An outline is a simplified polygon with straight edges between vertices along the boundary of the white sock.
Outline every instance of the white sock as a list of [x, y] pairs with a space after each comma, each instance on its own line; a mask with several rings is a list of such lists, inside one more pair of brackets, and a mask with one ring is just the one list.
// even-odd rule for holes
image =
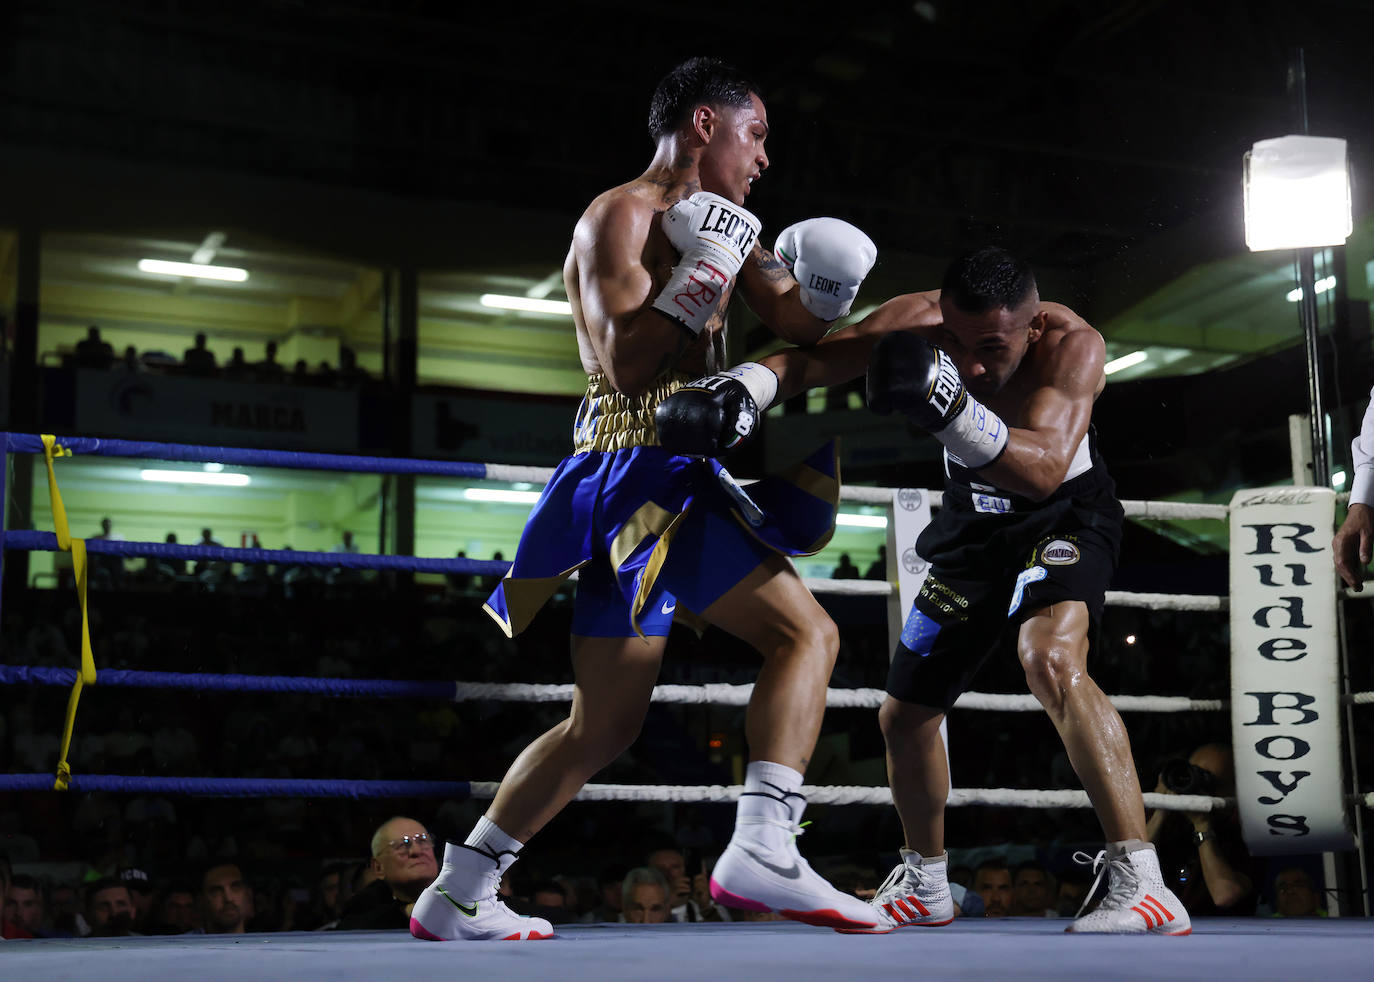
[[[803, 777], [801, 773], [787, 766], [767, 761], [754, 761], [747, 764], [744, 789], [738, 801], [736, 834], [742, 834], [770, 848], [777, 848], [785, 844], [791, 835], [782, 824], [798, 824], [807, 802], [800, 793]], [[774, 825], [739, 821], [743, 819], [766, 819], [780, 824]]]
[[[499, 861], [502, 853], [518, 854], [523, 844], [506, 833], [484, 815], [479, 820], [463, 845], [477, 849], [491, 856]], [[453, 848], [451, 844], [446, 848], [445, 861], [448, 864], [448, 849]]]

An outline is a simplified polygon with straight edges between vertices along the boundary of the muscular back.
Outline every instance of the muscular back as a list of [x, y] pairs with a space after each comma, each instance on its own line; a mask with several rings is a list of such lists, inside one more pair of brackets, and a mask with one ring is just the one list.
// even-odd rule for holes
[[572, 307], [582, 366], [589, 375], [603, 374], [614, 389], [634, 397], [668, 370], [701, 375], [723, 365], [724, 315], [719, 313], [696, 339], [677, 324], [650, 308], [651, 302], [665, 286], [679, 257], [660, 227], [659, 217], [667, 208], [697, 188], [688, 184], [670, 186], [642, 178], [604, 192], [591, 203], [577, 224], [563, 268], [564, 282]]

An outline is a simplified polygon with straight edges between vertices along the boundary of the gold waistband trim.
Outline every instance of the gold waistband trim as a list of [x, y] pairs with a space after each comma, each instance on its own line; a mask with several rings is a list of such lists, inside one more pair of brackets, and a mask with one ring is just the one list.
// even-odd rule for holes
[[586, 394], [578, 412], [574, 428], [574, 452], [599, 451], [612, 451], [634, 447], [659, 445], [654, 419], [656, 409], [665, 398], [691, 379], [680, 373], [658, 379], [648, 390], [636, 397], [630, 398], [612, 389], [604, 374], [597, 373], [589, 376]]

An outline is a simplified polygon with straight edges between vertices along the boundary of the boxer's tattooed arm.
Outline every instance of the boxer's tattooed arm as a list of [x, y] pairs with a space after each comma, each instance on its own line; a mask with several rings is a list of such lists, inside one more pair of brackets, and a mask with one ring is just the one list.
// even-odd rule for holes
[[791, 272], [773, 253], [756, 243], [750, 255], [750, 259], [756, 264], [759, 271], [767, 282], [781, 282], [791, 278]]

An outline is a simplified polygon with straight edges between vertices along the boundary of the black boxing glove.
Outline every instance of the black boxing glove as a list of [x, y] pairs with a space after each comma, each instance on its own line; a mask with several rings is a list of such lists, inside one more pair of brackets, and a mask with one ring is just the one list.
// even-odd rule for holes
[[968, 393], [952, 360], [941, 350], [911, 332], [899, 331], [883, 336], [871, 352], [866, 383], [868, 407], [878, 414], [902, 413], [933, 435], [961, 462], [971, 468], [983, 467], [997, 459], [1005, 448], [1009, 430], [998, 415], [981, 404]]
[[763, 414], [777, 393], [778, 379], [770, 369], [757, 363], [747, 362], [718, 373], [698, 379], [680, 388], [661, 402], [655, 411], [655, 423], [660, 445], [676, 455], [718, 456], [741, 445], [757, 431]]

